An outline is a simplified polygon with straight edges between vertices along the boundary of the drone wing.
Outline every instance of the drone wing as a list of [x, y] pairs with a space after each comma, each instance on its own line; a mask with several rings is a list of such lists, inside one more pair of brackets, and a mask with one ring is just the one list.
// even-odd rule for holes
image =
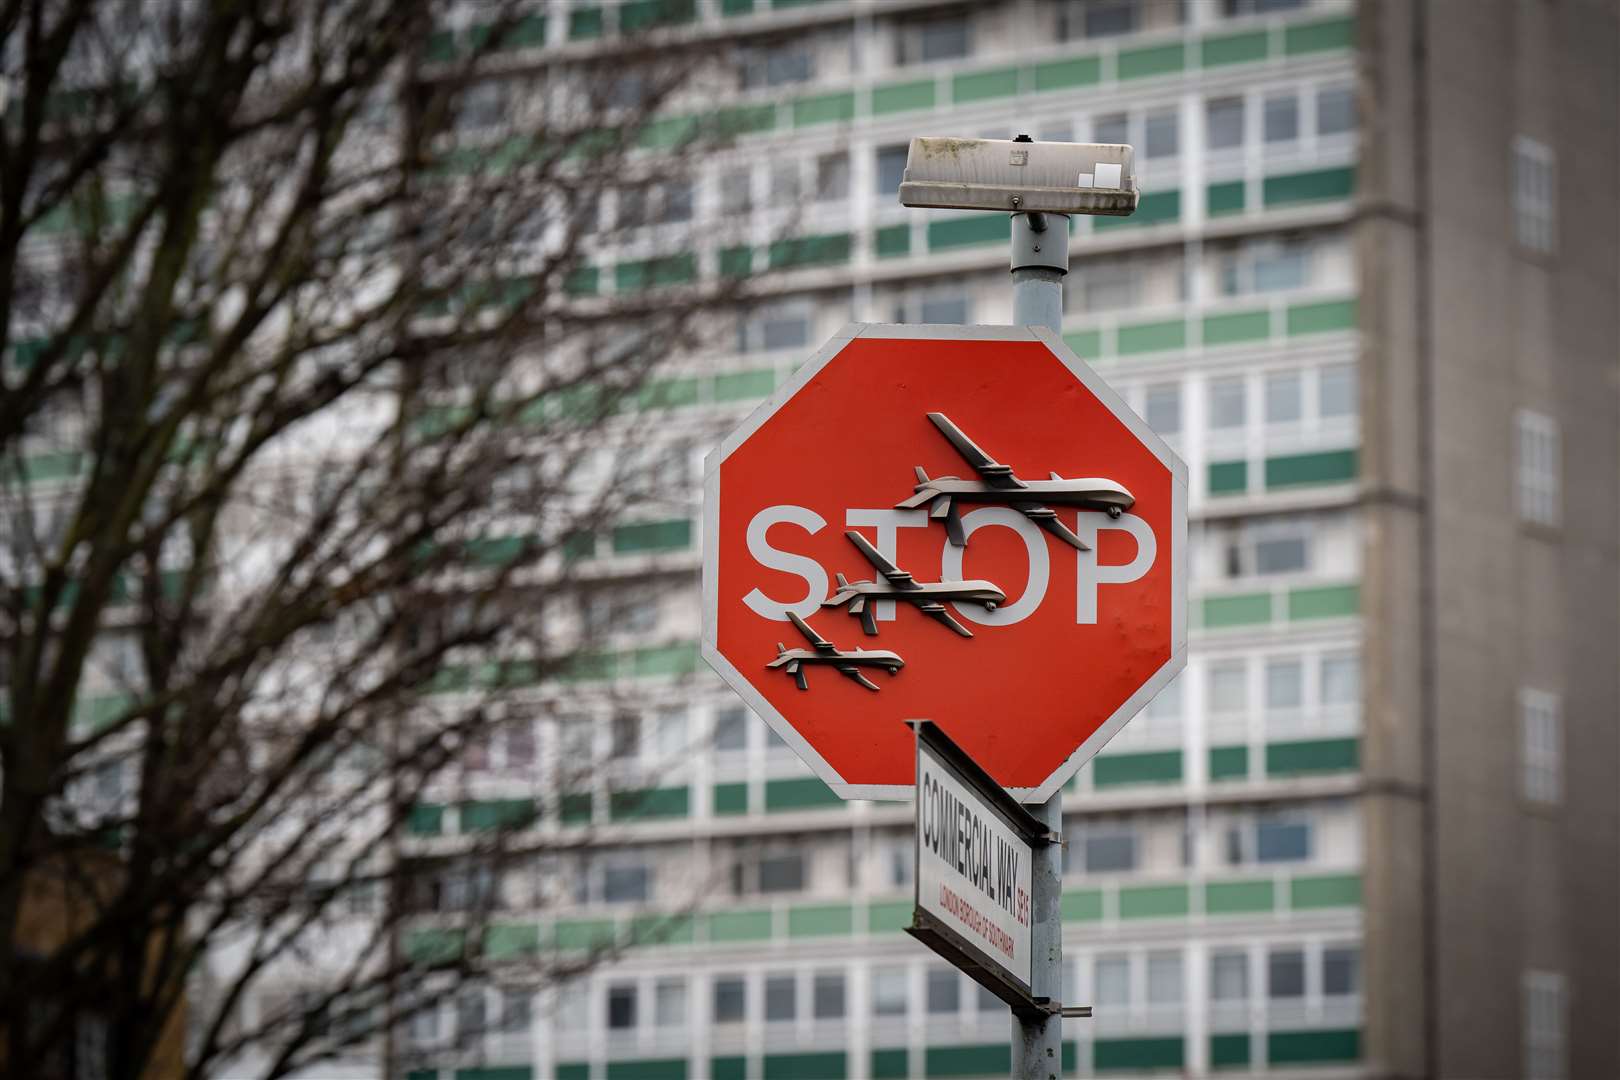
[[933, 618], [962, 636], [971, 638], [973, 634], [950, 614], [943, 604], [937, 603], [919, 605], [919, 611]]
[[983, 481], [991, 488], [1006, 490], [1023, 488], [1027, 486], [1014, 475], [1011, 467], [996, 462], [970, 439], [943, 413], [929, 412], [928, 417], [962, 456], [978, 473]]
[[1044, 505], [1032, 504], [1014, 504], [1014, 508], [1037, 525], [1080, 551], [1090, 550], [1089, 546], [1070, 529], [1059, 520], [1054, 511]]
[[894, 563], [885, 557], [860, 532], [853, 530], [847, 530], [845, 535], [884, 578], [897, 589], [906, 590], [914, 590], [918, 587], [911, 574], [902, 570]]
[[799, 629], [801, 633], [814, 647], [818, 652], [831, 654], [837, 651], [835, 645], [823, 638], [806, 623], [799, 615], [791, 611], [787, 613], [791, 622]]
[[876, 691], [880, 689], [876, 684], [872, 682], [853, 664], [837, 665], [836, 670], [869, 690]]

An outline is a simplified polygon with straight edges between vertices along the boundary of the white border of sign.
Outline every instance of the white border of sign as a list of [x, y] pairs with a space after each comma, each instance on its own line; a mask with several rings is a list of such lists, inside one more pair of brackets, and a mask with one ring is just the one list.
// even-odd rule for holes
[[1058, 334], [1045, 327], [1014, 326], [850, 323], [839, 330], [717, 446], [705, 459], [702, 592], [702, 656], [721, 677], [842, 799], [912, 800], [915, 785], [854, 784], [846, 782], [720, 652], [717, 648], [719, 476], [720, 464], [855, 338], [981, 341], [1042, 341], [1172, 473], [1172, 652], [1166, 663], [1038, 787], [1006, 789], [1022, 802], [1043, 802], [1056, 792], [1185, 666], [1187, 655], [1187, 467], [1179, 457]]

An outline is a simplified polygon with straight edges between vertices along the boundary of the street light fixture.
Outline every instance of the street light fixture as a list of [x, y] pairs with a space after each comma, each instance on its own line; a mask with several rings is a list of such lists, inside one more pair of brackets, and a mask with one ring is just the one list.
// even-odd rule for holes
[[1135, 211], [1139, 197], [1134, 174], [1134, 150], [1127, 144], [1036, 142], [1023, 135], [1015, 140], [934, 137], [912, 138], [899, 198], [902, 205], [928, 208], [1125, 216]]

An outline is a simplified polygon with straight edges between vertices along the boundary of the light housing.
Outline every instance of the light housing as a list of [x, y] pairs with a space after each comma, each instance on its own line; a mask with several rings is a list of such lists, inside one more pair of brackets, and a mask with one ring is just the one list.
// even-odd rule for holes
[[899, 198], [902, 205], [927, 208], [1127, 216], [1135, 211], [1139, 197], [1134, 174], [1134, 151], [1130, 145], [1049, 142], [943, 137], [915, 137], [911, 141]]

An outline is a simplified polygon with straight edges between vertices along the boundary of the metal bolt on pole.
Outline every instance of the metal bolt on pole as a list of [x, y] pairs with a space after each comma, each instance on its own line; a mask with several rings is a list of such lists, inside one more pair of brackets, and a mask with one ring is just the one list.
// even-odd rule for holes
[[[1051, 213], [1013, 213], [1011, 270], [1014, 293], [1014, 325], [1040, 325], [1061, 333], [1063, 310], [1063, 280], [1068, 270], [1069, 216]], [[1036, 848], [1032, 870], [1031, 988], [1033, 996], [1057, 1003], [1063, 1000], [1061, 911], [1062, 845], [1054, 843]], [[1012, 1077], [1016, 1080], [1059, 1080], [1062, 1069], [1062, 1015], [1057, 1012], [1035, 1017], [1013, 1014]], [[1028, 807], [1053, 835], [1063, 832], [1061, 788], [1042, 804]]]

